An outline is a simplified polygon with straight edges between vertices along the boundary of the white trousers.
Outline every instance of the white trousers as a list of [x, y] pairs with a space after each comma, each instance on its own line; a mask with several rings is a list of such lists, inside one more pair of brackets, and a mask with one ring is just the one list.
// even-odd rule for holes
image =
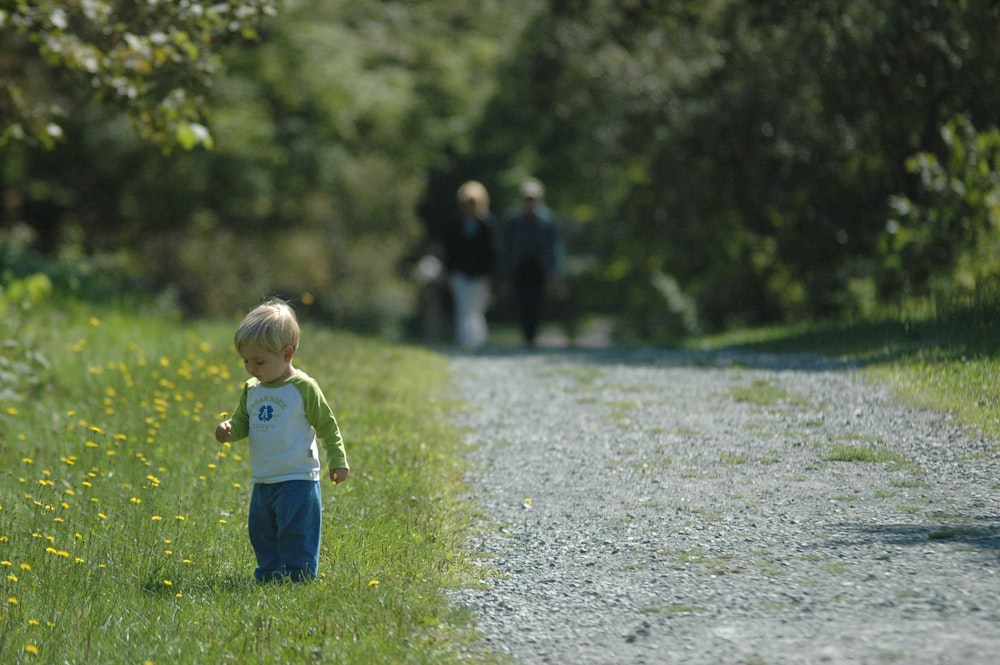
[[470, 277], [460, 273], [450, 275], [450, 283], [453, 296], [455, 314], [456, 336], [459, 344], [464, 348], [469, 349], [481, 347], [487, 340], [488, 329], [485, 314], [489, 301], [490, 291], [489, 280], [484, 277]]

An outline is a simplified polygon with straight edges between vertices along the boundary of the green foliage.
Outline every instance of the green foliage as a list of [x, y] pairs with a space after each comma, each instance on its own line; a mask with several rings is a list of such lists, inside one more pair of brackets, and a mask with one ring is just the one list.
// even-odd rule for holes
[[93, 107], [64, 121], [65, 141], [42, 153], [21, 145], [0, 154], [11, 193], [4, 216], [11, 221], [23, 219], [35, 229], [36, 249], [44, 255], [59, 252], [76, 228], [86, 240], [88, 254], [122, 248], [131, 257], [132, 282], [186, 314], [230, 314], [265, 294], [280, 293], [305, 304], [309, 316], [357, 329], [395, 335], [412, 308], [413, 288], [401, 266], [422, 235], [416, 212], [427, 166], [440, 160], [445, 142], [461, 143], [493, 84], [489, 71], [500, 50], [500, 37], [509, 21], [506, 2], [368, 3], [303, 1], [283, 3], [281, 12], [260, 25], [262, 38], [252, 47], [218, 45], [214, 86], [203, 101], [212, 107], [211, 131], [184, 125], [173, 136], [181, 146], [212, 140], [214, 150], [165, 154], [133, 138], [120, 118]]
[[22, 302], [30, 307], [39, 303], [52, 292], [71, 293], [76, 297], [99, 300], [122, 299], [135, 295], [128, 282], [132, 272], [128, 256], [123, 251], [87, 253], [78, 229], [69, 229], [63, 243], [52, 256], [38, 251], [37, 235], [33, 229], [20, 224], [8, 229], [0, 229], [0, 265], [4, 269], [0, 274], [0, 299], [4, 299], [3, 292], [7, 291], [6, 300], [11, 303]]
[[891, 296], [900, 293], [954, 298], [972, 295], [983, 288], [996, 289], [1000, 266], [1000, 130], [978, 132], [968, 119], [960, 115], [945, 125], [941, 135], [947, 150], [942, 160], [929, 151], [918, 154], [906, 160], [907, 170], [920, 178], [921, 190], [915, 199], [901, 195], [891, 200], [895, 216], [889, 221], [884, 263], [883, 288], [892, 289]]
[[12, 405], [28, 399], [48, 381], [49, 362], [44, 354], [34, 347], [32, 337], [25, 324], [27, 318], [32, 316], [34, 310], [44, 305], [52, 297], [53, 287], [51, 280], [45, 275], [39, 273], [20, 279], [11, 279], [5, 275], [0, 281], [0, 370], [0, 401]]
[[228, 1], [208, 4], [199, 3], [98, 1], [69, 3], [50, 0], [17, 1], [0, 10], [0, 51], [5, 54], [5, 74], [0, 90], [4, 110], [1, 116], [0, 148], [7, 142], [32, 139], [49, 148], [64, 135], [61, 123], [76, 111], [74, 107], [82, 98], [79, 89], [119, 109], [132, 120], [144, 137], [164, 145], [179, 144], [186, 149], [210, 144], [210, 136], [202, 118], [206, 109], [204, 95], [219, 72], [218, 46], [231, 38], [254, 39], [261, 17], [274, 12], [275, 3], [270, 0]]
[[[430, 251], [454, 211], [454, 188], [470, 176], [486, 183], [498, 212], [513, 201], [517, 182], [530, 172], [546, 182], [550, 204], [567, 219], [573, 309], [619, 315], [631, 339], [663, 341], [728, 326], [872, 314], [902, 298], [982, 289], [996, 271], [994, 131], [1000, 98], [1000, 6], [988, 0], [953, 3], [676, 0], [661, 3], [468, 0], [360, 3], [343, 0], [215, 3], [18, 3], [1, 13], [0, 50], [4, 57], [3, 118], [9, 137], [34, 135], [49, 151], [9, 139], [0, 157], [5, 189], [0, 225], [29, 224], [44, 255], [58, 252], [73, 232], [86, 238], [86, 254], [127, 252], [135, 283], [190, 313], [231, 311], [245, 293], [311, 296], [317, 318], [394, 334], [416, 301], [405, 267], [417, 252]], [[132, 135], [129, 118], [153, 141], [188, 148], [211, 143], [213, 151], [191, 150], [164, 155]]]
[[15, 309], [23, 312], [45, 301], [53, 292], [52, 282], [46, 274], [35, 274], [22, 279], [12, 281], [6, 284], [0, 284], [0, 307], [7, 309]]
[[5, 402], [0, 418], [0, 447], [6, 460], [0, 483], [0, 662], [11, 663], [172, 662], [487, 663], [496, 661], [476, 644], [470, 616], [452, 608], [444, 589], [475, 583], [464, 545], [470, 516], [459, 477], [460, 435], [445, 424], [439, 395], [446, 377], [444, 360], [429, 353], [306, 327], [298, 364], [323, 383], [341, 424], [353, 468], [344, 485], [323, 484], [325, 512], [320, 578], [304, 586], [258, 586], [252, 581], [253, 555], [246, 536], [249, 460], [241, 444], [219, 446], [212, 435], [221, 413], [234, 407], [243, 371], [231, 347], [232, 323], [202, 323], [183, 327], [147, 312], [75, 303], [58, 308], [39, 305], [24, 322], [37, 351], [53, 359], [46, 383], [29, 402]]
[[604, 308], [632, 302], [631, 320], [654, 320], [669, 308], [665, 298], [648, 297], [650, 279], [659, 272], [673, 278], [696, 305], [705, 328], [856, 313], [875, 306], [889, 197], [914, 190], [903, 162], [917, 151], [939, 151], [938, 129], [959, 111], [975, 122], [994, 122], [1000, 89], [984, 82], [981, 72], [996, 75], [1000, 45], [994, 37], [1000, 9], [990, 2], [946, 3], [792, 2], [773, 0], [754, 4], [728, 2], [552, 4], [533, 18], [488, 120], [481, 147], [498, 155], [517, 145], [513, 158], [498, 162], [501, 168], [536, 170], [549, 183], [557, 208], [586, 210], [587, 220], [606, 220], [588, 226], [598, 264], [627, 266], [604, 276], [616, 281], [612, 299], [592, 304]]

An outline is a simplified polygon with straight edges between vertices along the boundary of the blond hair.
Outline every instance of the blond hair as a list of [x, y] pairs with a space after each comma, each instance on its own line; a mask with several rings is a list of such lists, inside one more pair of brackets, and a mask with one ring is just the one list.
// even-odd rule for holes
[[300, 328], [294, 311], [288, 303], [278, 298], [270, 298], [250, 311], [243, 319], [234, 336], [234, 342], [237, 352], [254, 349], [262, 349], [275, 353], [281, 353], [288, 345], [297, 350], [300, 338]]
[[462, 184], [457, 191], [457, 199], [460, 205], [470, 201], [475, 202], [475, 215], [479, 218], [484, 218], [488, 215], [490, 202], [488, 193], [485, 187], [479, 181], [471, 180]]

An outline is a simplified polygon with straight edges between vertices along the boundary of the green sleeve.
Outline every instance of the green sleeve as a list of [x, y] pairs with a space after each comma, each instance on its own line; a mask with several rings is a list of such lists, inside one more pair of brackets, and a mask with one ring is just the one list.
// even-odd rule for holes
[[247, 438], [249, 434], [249, 417], [247, 409], [247, 398], [250, 381], [244, 383], [238, 405], [235, 411], [229, 420], [231, 427], [231, 432], [230, 441], [238, 441]]
[[339, 427], [331, 407], [317, 383], [311, 378], [295, 382], [303, 398], [307, 419], [316, 431], [317, 439], [326, 451], [329, 469], [340, 468], [349, 468], [344, 444]]

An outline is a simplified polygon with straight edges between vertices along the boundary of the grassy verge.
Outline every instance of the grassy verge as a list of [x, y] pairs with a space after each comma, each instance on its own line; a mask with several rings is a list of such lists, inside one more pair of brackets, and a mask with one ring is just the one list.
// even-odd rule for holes
[[874, 378], [890, 382], [900, 395], [917, 405], [950, 412], [962, 421], [992, 437], [1000, 438], [1000, 310], [992, 305], [970, 304], [897, 315], [879, 320], [845, 322], [820, 326], [776, 327], [740, 331], [696, 342], [701, 347], [735, 346], [773, 352], [806, 352], [854, 358], [866, 364], [865, 372]]
[[[298, 364], [324, 384], [340, 420], [353, 467], [351, 481], [337, 488], [325, 483], [326, 516], [320, 578], [307, 586], [259, 587], [251, 582], [253, 560], [244, 525], [248, 498], [248, 463], [241, 445], [218, 447], [211, 433], [221, 413], [233, 408], [244, 374], [230, 343], [236, 321], [184, 325], [122, 309], [43, 305], [0, 322], [0, 447], [5, 465], [0, 473], [0, 663], [414, 663], [494, 663], [500, 658], [482, 651], [469, 616], [451, 607], [443, 590], [476, 583], [464, 546], [471, 518], [462, 483], [458, 433], [448, 426], [440, 396], [447, 379], [446, 360], [430, 352], [306, 327]], [[863, 359], [874, 376], [892, 381], [908, 397], [928, 407], [951, 410], [968, 423], [1000, 438], [997, 418], [998, 320], [991, 310], [971, 309], [940, 316], [793, 329], [763, 329], [697, 342], [709, 346], [743, 346], [765, 351], [809, 351]]]
[[235, 323], [183, 325], [118, 309], [72, 306], [31, 309], [5, 337], [0, 434], [4, 466], [0, 476], [0, 663], [486, 663], [496, 659], [478, 650], [470, 618], [450, 607], [443, 590], [475, 581], [463, 551], [470, 516], [459, 479], [458, 433], [443, 424], [446, 405], [435, 399], [447, 379], [445, 360], [431, 353], [306, 327], [297, 364], [322, 382], [339, 418], [352, 464], [352, 478], [339, 488], [324, 482], [325, 515], [320, 578], [308, 585], [259, 587], [252, 583], [253, 558], [244, 527], [249, 492], [247, 455], [239, 443], [220, 448], [212, 436], [220, 412], [233, 409], [244, 373], [230, 342]]

